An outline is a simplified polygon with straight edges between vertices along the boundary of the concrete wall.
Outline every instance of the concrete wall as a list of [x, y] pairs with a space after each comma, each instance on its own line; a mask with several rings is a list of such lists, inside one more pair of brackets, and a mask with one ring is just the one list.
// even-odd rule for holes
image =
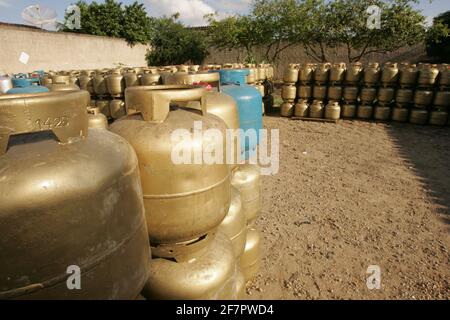
[[[112, 68], [117, 63], [122, 63], [129, 66], [146, 66], [145, 55], [149, 46], [141, 45], [129, 46], [126, 41], [122, 39], [67, 33], [45, 31], [32, 27], [4, 24], [0, 23], [0, 68], [7, 73], [28, 72], [36, 70], [60, 70], [83, 69]], [[23, 51], [31, 57], [27, 64], [23, 64], [18, 60]]]

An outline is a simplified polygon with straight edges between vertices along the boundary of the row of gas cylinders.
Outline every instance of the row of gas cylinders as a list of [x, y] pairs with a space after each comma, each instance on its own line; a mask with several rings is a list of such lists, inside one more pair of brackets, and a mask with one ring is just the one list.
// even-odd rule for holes
[[297, 117], [335, 120], [342, 119], [351, 119], [355, 118], [359, 119], [384, 121], [409, 122], [415, 124], [427, 124], [441, 126], [450, 125], [450, 121], [448, 108], [412, 108], [397, 106], [393, 107], [389, 105], [382, 105], [378, 104], [374, 105], [347, 103], [341, 105], [336, 101], [331, 101], [325, 106], [322, 100], [313, 100], [311, 104], [306, 100], [301, 99], [294, 103], [284, 102], [280, 107], [280, 114], [284, 117]]
[[[90, 96], [85, 90], [69, 90], [30, 94], [0, 95], [0, 207], [2, 260], [1, 264], [0, 298], [19, 299], [135, 299], [140, 293], [150, 299], [233, 299], [243, 297], [245, 284], [258, 270], [261, 257], [260, 235], [254, 228], [254, 223], [261, 210], [261, 184], [259, 167], [252, 165], [228, 165], [226, 161], [214, 164], [175, 164], [172, 158], [171, 134], [176, 128], [194, 132], [194, 121], [201, 121], [204, 129], [217, 129], [224, 134], [227, 128], [241, 128], [241, 119], [247, 120], [253, 106], [222, 92], [185, 84], [175, 84], [164, 86], [144, 86], [128, 88], [125, 95], [128, 112], [109, 127], [98, 107], [90, 108]], [[82, 290], [69, 290], [67, 283], [69, 266], [80, 268]], [[202, 151], [203, 137], [194, 135], [183, 143], [183, 150]], [[214, 73], [201, 75], [203, 82], [218, 77]], [[253, 110], [255, 117], [261, 117], [260, 105]], [[235, 149], [238, 153], [242, 142], [235, 141]], [[239, 72], [244, 78], [249, 72]]]
[[283, 80], [285, 84], [294, 85], [297, 83], [304, 84], [309, 84], [313, 83], [320, 85], [328, 83], [335, 84], [340, 84], [345, 83], [351, 85], [363, 84], [368, 87], [372, 87], [380, 85], [386, 87], [394, 87], [398, 86], [408, 88], [419, 86], [417, 87], [431, 88], [437, 86], [446, 88], [450, 88], [450, 65], [446, 64], [442, 64], [438, 65], [434, 64], [419, 63], [418, 65], [406, 63], [400, 63], [400, 64], [388, 62], [382, 66], [376, 62], [370, 62], [365, 66], [361, 63], [357, 62], [348, 64], [342, 63], [312, 63], [290, 64], [283, 74]]
[[428, 106], [432, 105], [438, 107], [446, 107], [450, 106], [450, 89], [437, 90], [422, 88], [413, 89], [409, 88], [373, 87], [343, 86], [339, 85], [329, 86], [321, 86], [303, 85], [296, 86], [284, 84], [280, 95], [285, 102], [293, 102], [298, 99], [311, 100], [309, 99], [326, 100], [353, 102], [359, 101], [366, 104], [370, 104], [377, 102], [384, 105], [394, 103], [401, 106], [408, 106], [413, 104], [417, 106]]

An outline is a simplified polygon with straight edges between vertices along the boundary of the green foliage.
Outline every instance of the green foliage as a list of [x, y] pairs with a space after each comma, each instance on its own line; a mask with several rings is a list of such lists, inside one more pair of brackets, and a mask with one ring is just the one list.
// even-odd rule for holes
[[146, 58], [149, 65], [175, 65], [190, 62], [196, 64], [201, 64], [208, 53], [206, 39], [202, 32], [189, 29], [177, 21], [179, 14], [169, 17], [165, 17], [155, 20], [154, 32], [150, 42], [152, 49], [148, 51]]
[[428, 55], [433, 57], [437, 57], [443, 62], [450, 62], [450, 11], [447, 11], [434, 18], [433, 22], [433, 26], [428, 30], [426, 42], [426, 49]]
[[[152, 19], [148, 17], [143, 4], [136, 2], [127, 6], [123, 6], [122, 3], [111, 0], [107, 0], [103, 3], [92, 2], [88, 4], [84, 1], [79, 1], [75, 4], [80, 8], [81, 18], [81, 29], [77, 30], [71, 30], [64, 25], [61, 31], [69, 32], [73, 32], [104, 36], [123, 38], [127, 40], [130, 44], [140, 43], [145, 44], [150, 40], [152, 31]], [[65, 20], [67, 21], [68, 17], [66, 14]]]

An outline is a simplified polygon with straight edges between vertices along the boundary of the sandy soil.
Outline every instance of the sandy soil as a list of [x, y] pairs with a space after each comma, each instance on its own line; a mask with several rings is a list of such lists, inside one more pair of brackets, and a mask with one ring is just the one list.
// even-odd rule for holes
[[[257, 225], [263, 236], [263, 257], [262, 268], [256, 279], [249, 284], [247, 289], [248, 299], [450, 299], [450, 293], [450, 225], [449, 213], [450, 203], [450, 128], [423, 127], [406, 124], [380, 124], [358, 121], [343, 121], [337, 124], [296, 121], [275, 117], [265, 117], [265, 127], [280, 129], [280, 171], [278, 175], [264, 178], [264, 209]], [[367, 269], [371, 264], [381, 267], [381, 290], [369, 290], [366, 285]]]

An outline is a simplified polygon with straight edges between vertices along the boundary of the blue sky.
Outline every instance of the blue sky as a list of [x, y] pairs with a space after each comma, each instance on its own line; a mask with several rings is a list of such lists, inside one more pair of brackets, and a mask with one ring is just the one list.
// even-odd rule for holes
[[[146, 6], [148, 13], [153, 16], [169, 15], [176, 12], [180, 12], [182, 21], [188, 25], [196, 26], [197, 25], [204, 25], [203, 17], [205, 14], [217, 11], [222, 14], [239, 13], [243, 13], [247, 12], [251, 0], [141, 0]], [[21, 17], [21, 11], [26, 7], [32, 5], [37, 4], [54, 9], [58, 13], [58, 18], [62, 20], [65, 8], [77, 0], [0, 0], [0, 22], [19, 23], [25, 23]], [[420, 0], [417, 6], [422, 10], [424, 15], [430, 20], [439, 13], [450, 10], [450, 0]], [[134, 0], [122, 0], [121, 2], [125, 4], [134, 2]], [[98, 0], [97, 2], [102, 2], [102, 0]]]

